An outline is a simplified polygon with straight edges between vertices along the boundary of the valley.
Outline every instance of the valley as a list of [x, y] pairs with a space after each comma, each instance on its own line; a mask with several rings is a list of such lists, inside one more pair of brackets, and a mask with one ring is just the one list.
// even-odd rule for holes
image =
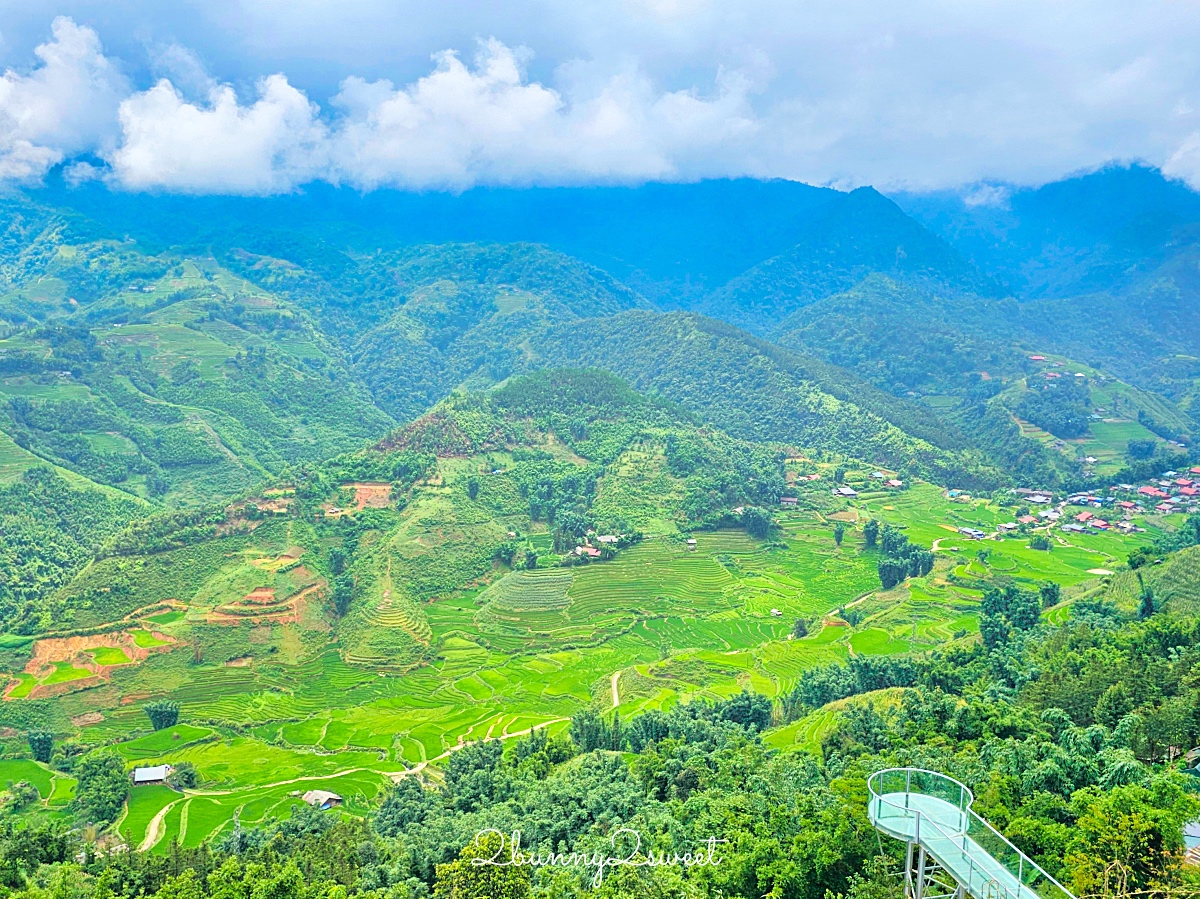
[[[1152, 811], [1165, 849], [1154, 875], [1182, 878], [1182, 820], [1200, 812], [1184, 771], [1200, 735], [1196, 698], [1200, 460], [1195, 447], [1196, 332], [1161, 322], [1194, 300], [1181, 249], [1165, 249], [1156, 281], [1114, 278], [1105, 296], [1011, 291], [1019, 262], [998, 262], [911, 197], [739, 181], [645, 189], [427, 198], [242, 200], [162, 198], [163, 208], [224, 209], [221, 229], [145, 217], [148, 197], [42, 190], [2, 197], [7, 237], [0, 253], [0, 777], [0, 819], [126, 862], [160, 885], [210, 864], [350, 866], [330, 877], [375, 897], [427, 897], [484, 826], [507, 832], [528, 819], [538, 846], [603, 841], [614, 821], [700, 838], [718, 820], [737, 837], [740, 872], [716, 875], [707, 894], [889, 897], [860, 787], [874, 767], [911, 765], [955, 772], [1019, 849], [1087, 895], [1120, 849], [1086, 829], [1109, 801]], [[597, 220], [543, 234], [532, 210], [568, 199], [590, 207]], [[687, 894], [649, 874], [612, 896]], [[809, 867], [787, 874], [771, 867], [792, 852]], [[740, 207], [752, 195], [763, 204], [753, 220]], [[679, 230], [650, 247], [664, 220]], [[41, 868], [18, 860], [14, 882]]]

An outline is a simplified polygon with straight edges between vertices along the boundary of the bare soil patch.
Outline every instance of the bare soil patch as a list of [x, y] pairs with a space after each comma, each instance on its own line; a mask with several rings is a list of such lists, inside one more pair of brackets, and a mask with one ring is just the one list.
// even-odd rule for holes
[[354, 502], [357, 509], [361, 510], [367, 508], [385, 508], [391, 501], [392, 484], [383, 482], [355, 482], [343, 485], [344, 489], [354, 489]]
[[[43, 699], [99, 685], [110, 680], [112, 669], [140, 663], [154, 653], [171, 650], [179, 644], [175, 638], [153, 630], [152, 634], [156, 639], [164, 641], [162, 645], [147, 647], [137, 645], [131, 633], [124, 630], [91, 635], [43, 638], [35, 641], [31, 657], [24, 667], [24, 672], [39, 680], [52, 674], [60, 664], [66, 663], [74, 668], [89, 671], [89, 676], [51, 684], [38, 684], [31, 689], [28, 695], [29, 699]], [[92, 650], [119, 649], [127, 660], [114, 664], [98, 664]], [[5, 689], [4, 698], [8, 700], [9, 694], [18, 682], [14, 681]]]

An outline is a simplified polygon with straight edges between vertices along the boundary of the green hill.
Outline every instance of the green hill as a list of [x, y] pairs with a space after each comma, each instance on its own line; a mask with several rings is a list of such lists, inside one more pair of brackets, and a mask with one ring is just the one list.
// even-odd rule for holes
[[[10, 477], [41, 459], [136, 495], [173, 504], [205, 502], [246, 489], [293, 462], [325, 458], [380, 435], [392, 424], [349, 370], [344, 354], [305, 312], [208, 261], [144, 256], [123, 245], [105, 241], [79, 245], [58, 242], [52, 253], [35, 264], [26, 258], [8, 295], [0, 301], [0, 317], [9, 320], [8, 334], [0, 340], [0, 426], [26, 455], [7, 469]], [[63, 234], [49, 226], [38, 239], [52, 243]]]
[[697, 309], [765, 336], [796, 310], [825, 297], [848, 290], [868, 275], [875, 273], [964, 295], [992, 295], [1000, 289], [963, 258], [951, 246], [903, 213], [900, 208], [871, 188], [860, 188], [798, 231], [796, 246], [745, 271], [705, 298]]
[[1166, 449], [1165, 438], [1187, 438], [1195, 423], [1169, 399], [1126, 383], [1109, 372], [1051, 352], [1046, 347], [1064, 343], [1033, 334], [1025, 324], [1038, 318], [1037, 304], [966, 299], [872, 275], [848, 291], [819, 301], [791, 315], [773, 335], [778, 344], [815, 355], [856, 373], [880, 389], [922, 403], [991, 458], [996, 465], [1018, 477], [1048, 486], [1085, 481], [1090, 471], [1099, 476], [1111, 474], [1132, 461], [1127, 452], [1129, 441], [1149, 441]]

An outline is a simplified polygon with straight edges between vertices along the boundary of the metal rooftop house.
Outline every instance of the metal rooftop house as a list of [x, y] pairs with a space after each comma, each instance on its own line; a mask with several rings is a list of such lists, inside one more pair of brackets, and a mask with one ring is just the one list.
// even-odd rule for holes
[[971, 809], [973, 795], [967, 787], [946, 775], [914, 767], [878, 770], [868, 778], [868, 817], [876, 830], [907, 843], [905, 870], [905, 899], [1076, 899], [1072, 894]]

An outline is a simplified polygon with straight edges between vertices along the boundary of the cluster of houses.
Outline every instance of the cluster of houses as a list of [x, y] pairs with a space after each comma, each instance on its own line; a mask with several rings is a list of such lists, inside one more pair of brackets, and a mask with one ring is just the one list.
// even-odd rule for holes
[[[1059, 379], [1063, 377], [1063, 372], [1056, 371], [1047, 369], [1042, 371], [1043, 377], [1048, 380]], [[1031, 355], [1027, 358], [1034, 362], [1046, 362], [1046, 357], [1043, 355]], [[1066, 365], [1061, 361], [1055, 361], [1050, 363], [1052, 368], [1062, 368]], [[1086, 373], [1082, 372], [1074, 372], [1073, 377], [1083, 379], [1087, 377]]]
[[610, 534], [598, 535], [593, 531], [589, 531], [587, 535], [587, 542], [574, 548], [575, 556], [585, 556], [589, 558], [601, 558], [605, 546], [615, 549], [624, 535], [614, 535]]
[[1146, 504], [1153, 503], [1154, 510], [1165, 514], [1184, 511], [1197, 511], [1200, 507], [1200, 466], [1191, 468], [1188, 473], [1166, 472], [1161, 478], [1135, 488], [1131, 485], [1119, 484], [1119, 489], [1126, 491], [1135, 491], [1139, 501]]
[[[1110, 530], [1132, 533], [1140, 530], [1131, 519], [1136, 515], [1152, 512], [1167, 514], [1176, 512], [1191, 513], [1200, 511], [1200, 465], [1184, 473], [1170, 471], [1144, 485], [1122, 484], [1110, 486], [1107, 491], [1088, 491], [1072, 494], [1056, 505], [1054, 495], [1047, 491], [1021, 487], [1014, 491], [1029, 505], [1047, 507], [1021, 516], [1015, 522], [998, 525], [1000, 531], [1017, 530], [1021, 525], [1058, 524], [1060, 530], [1070, 533], [1093, 533]], [[1083, 507], [1081, 512], [1071, 513], [1066, 507]]]

